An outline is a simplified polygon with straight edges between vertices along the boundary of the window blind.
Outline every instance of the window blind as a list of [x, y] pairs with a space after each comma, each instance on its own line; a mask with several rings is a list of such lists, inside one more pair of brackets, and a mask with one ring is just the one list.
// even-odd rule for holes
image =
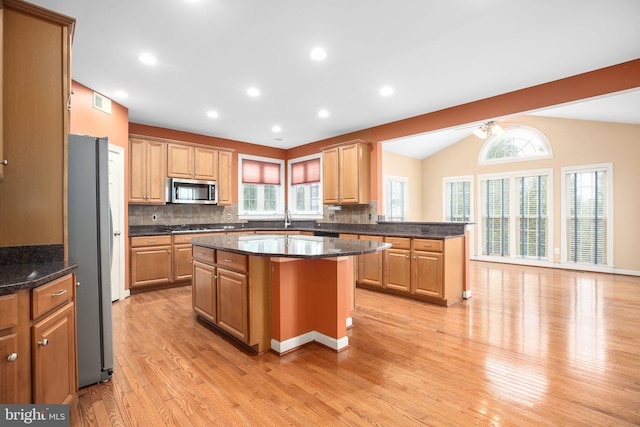
[[291, 185], [306, 184], [311, 183], [320, 182], [320, 159], [317, 158], [291, 164]]
[[261, 184], [280, 185], [280, 164], [244, 159], [242, 162], [242, 182], [246, 184]]

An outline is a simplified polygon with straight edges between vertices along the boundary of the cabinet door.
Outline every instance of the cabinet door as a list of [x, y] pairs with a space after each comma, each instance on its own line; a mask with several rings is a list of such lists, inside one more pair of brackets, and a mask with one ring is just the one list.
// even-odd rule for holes
[[70, 302], [59, 310], [32, 326], [32, 355], [33, 377], [33, 402], [37, 404], [58, 404], [67, 403], [75, 396], [77, 384], [76, 373], [75, 309], [74, 303]]
[[[16, 333], [12, 333], [4, 336], [0, 336], [0, 402], [8, 404], [13, 404], [18, 403], [18, 364], [16, 360], [18, 353], [18, 342]], [[21, 357], [30, 357], [27, 355], [21, 355]]]
[[220, 268], [218, 268], [217, 295], [217, 325], [221, 328], [244, 342], [248, 342], [248, 283], [246, 274], [239, 273]]
[[324, 204], [336, 204], [340, 203], [339, 195], [339, 182], [338, 178], [339, 174], [339, 153], [338, 148], [335, 148], [323, 151], [323, 174], [322, 178], [323, 182], [323, 200]]
[[384, 287], [409, 293], [411, 284], [411, 269], [410, 250], [398, 250], [390, 249], [386, 251], [385, 280]]
[[193, 261], [192, 302], [194, 311], [199, 315], [213, 323], [216, 323], [216, 278], [216, 268], [195, 260]]
[[232, 152], [220, 150], [218, 154], [219, 165], [218, 172], [218, 205], [231, 205], [232, 172]]
[[157, 247], [149, 247], [135, 248], [131, 249], [131, 287], [150, 285], [162, 284], [171, 282], [172, 276], [171, 272], [172, 268], [171, 246], [159, 246]]
[[130, 139], [130, 157], [129, 161], [130, 165], [129, 176], [129, 203], [145, 203], [147, 194], [146, 187], [147, 161], [146, 150], [147, 148], [146, 141], [137, 139]]
[[443, 297], [443, 279], [442, 275], [443, 267], [443, 259], [441, 253], [435, 253], [418, 251], [414, 251], [413, 256], [413, 262], [412, 293], [416, 294], [441, 298]]
[[148, 141], [147, 156], [147, 203], [163, 204], [165, 203], [166, 179], [166, 167], [165, 144], [160, 142], [152, 141]]
[[195, 150], [195, 179], [217, 181], [218, 179], [218, 150], [196, 147]]
[[358, 151], [359, 145], [355, 144], [354, 145], [340, 146], [339, 165], [339, 183], [340, 203], [359, 203], [359, 155]]
[[175, 178], [194, 179], [194, 167], [193, 163], [194, 159], [194, 148], [190, 146], [174, 144], [167, 144], [167, 176]]
[[192, 244], [180, 244], [178, 245], [174, 245], [173, 250], [173, 277], [174, 281], [186, 280], [192, 277]]
[[[380, 252], [372, 253], [358, 256], [358, 278], [357, 282], [370, 286], [383, 287], [383, 251]], [[360, 240], [370, 240], [380, 242], [384, 240], [382, 236], [360, 236]]]

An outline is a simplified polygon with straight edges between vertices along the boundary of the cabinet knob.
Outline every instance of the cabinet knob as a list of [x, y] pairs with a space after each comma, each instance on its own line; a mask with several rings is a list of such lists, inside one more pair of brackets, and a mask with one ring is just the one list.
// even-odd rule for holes
[[0, 161], [0, 165], [6, 165], [4, 166], [8, 165], [8, 160], [5, 159], [5, 160]]
[[214, 278], [216, 281], [218, 278], [218, 276], [214, 274], [213, 273], [212, 278]]
[[80, 286], [80, 282], [78, 280], [76, 283], [76, 287], [79, 287]]
[[417, 259], [417, 257], [415, 256], [413, 256], [413, 259]]
[[44, 339], [40, 341], [38, 341], [38, 345], [39, 345], [44, 347], [48, 345], [48, 339], [44, 338], [46, 339]]
[[8, 355], [7, 360], [9, 362], [13, 362], [17, 359], [18, 355], [15, 352]]
[[171, 254], [171, 250], [167, 250], [168, 254]]
[[411, 258], [407, 255], [405, 255], [405, 258], [407, 259]]

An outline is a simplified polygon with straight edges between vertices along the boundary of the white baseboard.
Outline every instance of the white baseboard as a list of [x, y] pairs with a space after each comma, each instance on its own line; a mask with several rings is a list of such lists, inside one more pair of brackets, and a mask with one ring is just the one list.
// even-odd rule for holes
[[271, 348], [277, 353], [281, 354], [311, 342], [315, 341], [337, 351], [342, 349], [348, 346], [348, 338], [347, 336], [337, 339], [325, 335], [316, 331], [312, 331], [296, 337], [280, 342], [274, 339], [271, 340]]

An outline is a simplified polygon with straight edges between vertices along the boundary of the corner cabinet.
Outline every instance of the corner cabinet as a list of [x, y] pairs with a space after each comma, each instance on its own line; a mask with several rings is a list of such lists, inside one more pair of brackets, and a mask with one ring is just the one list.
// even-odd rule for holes
[[129, 203], [158, 204], [165, 204], [166, 178], [166, 174], [165, 170], [166, 160], [165, 143], [159, 141], [131, 138], [129, 143], [130, 149], [130, 157], [129, 180], [130, 184], [129, 195]]
[[365, 204], [370, 202], [370, 144], [362, 141], [357, 140], [322, 148], [323, 164], [323, 204]]

